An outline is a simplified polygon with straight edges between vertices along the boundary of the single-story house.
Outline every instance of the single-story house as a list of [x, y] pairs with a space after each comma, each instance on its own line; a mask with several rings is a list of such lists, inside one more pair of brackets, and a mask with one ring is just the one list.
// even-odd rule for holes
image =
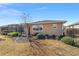
[[[4, 32], [7, 31], [8, 32], [16, 31], [16, 32], [23, 32], [26, 31], [27, 32], [27, 29], [28, 29], [29, 34], [32, 35], [38, 33], [48, 34], [48, 35], [56, 35], [57, 36], [63, 35], [64, 30], [63, 30], [63, 27], [64, 27], [63, 25], [66, 21], [62, 21], [62, 20], [42, 20], [42, 21], [36, 21], [36, 22], [32, 22], [32, 23], [25, 23], [25, 24], [11, 24], [11, 25], [2, 26], [2, 27], [0, 27], [0, 32], [2, 32], [2, 33]], [[26, 28], [28, 28], [26, 29]]]
[[29, 23], [28, 26], [29, 24], [28, 29], [30, 32], [30, 34], [41, 33], [50, 35], [54, 35], [58, 36], [63, 35], [64, 30], [63, 29], [64, 26], [62, 25], [67, 21], [57, 20], [42, 20], [44, 21], [40, 21]]

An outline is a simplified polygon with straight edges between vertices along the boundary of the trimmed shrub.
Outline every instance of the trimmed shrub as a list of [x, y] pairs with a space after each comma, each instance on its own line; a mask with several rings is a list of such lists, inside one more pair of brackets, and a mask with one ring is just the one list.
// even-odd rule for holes
[[65, 36], [67, 37], [64, 37], [60, 40], [63, 42], [70, 45], [74, 45], [75, 43], [74, 44], [74, 39], [71, 37]]
[[45, 38], [50, 39], [56, 39], [56, 35], [51, 35], [45, 34]]
[[60, 35], [58, 38], [58, 40], [60, 40], [64, 37], [66, 36], [64, 35]]
[[51, 35], [50, 38], [55, 39], [56, 39], [56, 35]]
[[50, 38], [48, 34], [45, 34], [45, 38], [48, 39]]
[[75, 46], [78, 46], [79, 48], [79, 39], [75, 38], [74, 40], [75, 44]]
[[10, 32], [6, 35], [11, 36], [18, 36], [20, 34], [17, 32]]
[[45, 35], [43, 34], [37, 34], [37, 39], [45, 39]]

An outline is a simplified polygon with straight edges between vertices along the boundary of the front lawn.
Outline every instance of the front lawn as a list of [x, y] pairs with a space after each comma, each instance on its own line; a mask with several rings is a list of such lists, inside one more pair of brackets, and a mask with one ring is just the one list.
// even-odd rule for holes
[[[0, 55], [7, 56], [7, 55], [10, 56], [26, 56], [31, 55], [35, 56], [38, 55], [39, 56], [44, 54], [40, 53], [40, 50], [36, 49], [39, 48], [37, 46], [33, 44], [34, 46], [34, 48], [30, 46], [29, 42], [25, 43], [17, 43], [15, 42], [10, 38], [9, 37], [0, 35], [0, 38], [7, 39], [3, 41], [0, 41]], [[68, 45], [60, 41], [56, 40], [49, 39], [51, 40], [36, 40], [39, 41], [41, 45], [39, 46], [46, 52], [44, 53], [48, 53], [43, 55], [55, 56], [54, 55], [58, 56], [63, 55], [61, 56], [66, 55], [66, 56], [73, 55], [77, 55], [75, 56], [79, 55], [79, 48]]]

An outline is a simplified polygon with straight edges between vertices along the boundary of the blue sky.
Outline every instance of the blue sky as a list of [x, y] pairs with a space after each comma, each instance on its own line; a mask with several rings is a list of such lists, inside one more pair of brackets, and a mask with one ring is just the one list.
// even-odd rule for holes
[[30, 18], [31, 17], [28, 22], [36, 21], [43, 20], [64, 20], [68, 22], [64, 25], [68, 25], [79, 21], [79, 4], [75, 3], [76, 4], [68, 4], [66, 3], [67, 4], [62, 3], [64, 4], [58, 3], [60, 4], [56, 3], [58, 4], [54, 3], [49, 4], [51, 3], [47, 4], [49, 3], [36, 3], [38, 4], [34, 3], [24, 3], [26, 4], [22, 3], [15, 3], [17, 4], [14, 3], [10, 4], [12, 3], [5, 4], [7, 3], [4, 4], [0, 3], [0, 26], [10, 24], [19, 23], [23, 22], [22, 18], [22, 14], [24, 13], [29, 14]]

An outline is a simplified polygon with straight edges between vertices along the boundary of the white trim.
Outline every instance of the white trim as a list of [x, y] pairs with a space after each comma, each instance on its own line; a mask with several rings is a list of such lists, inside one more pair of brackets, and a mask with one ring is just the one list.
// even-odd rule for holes
[[[43, 32], [43, 25], [32, 25], [32, 32]], [[37, 28], [38, 26], [42, 28], [42, 30], [33, 30], [33, 28]]]

